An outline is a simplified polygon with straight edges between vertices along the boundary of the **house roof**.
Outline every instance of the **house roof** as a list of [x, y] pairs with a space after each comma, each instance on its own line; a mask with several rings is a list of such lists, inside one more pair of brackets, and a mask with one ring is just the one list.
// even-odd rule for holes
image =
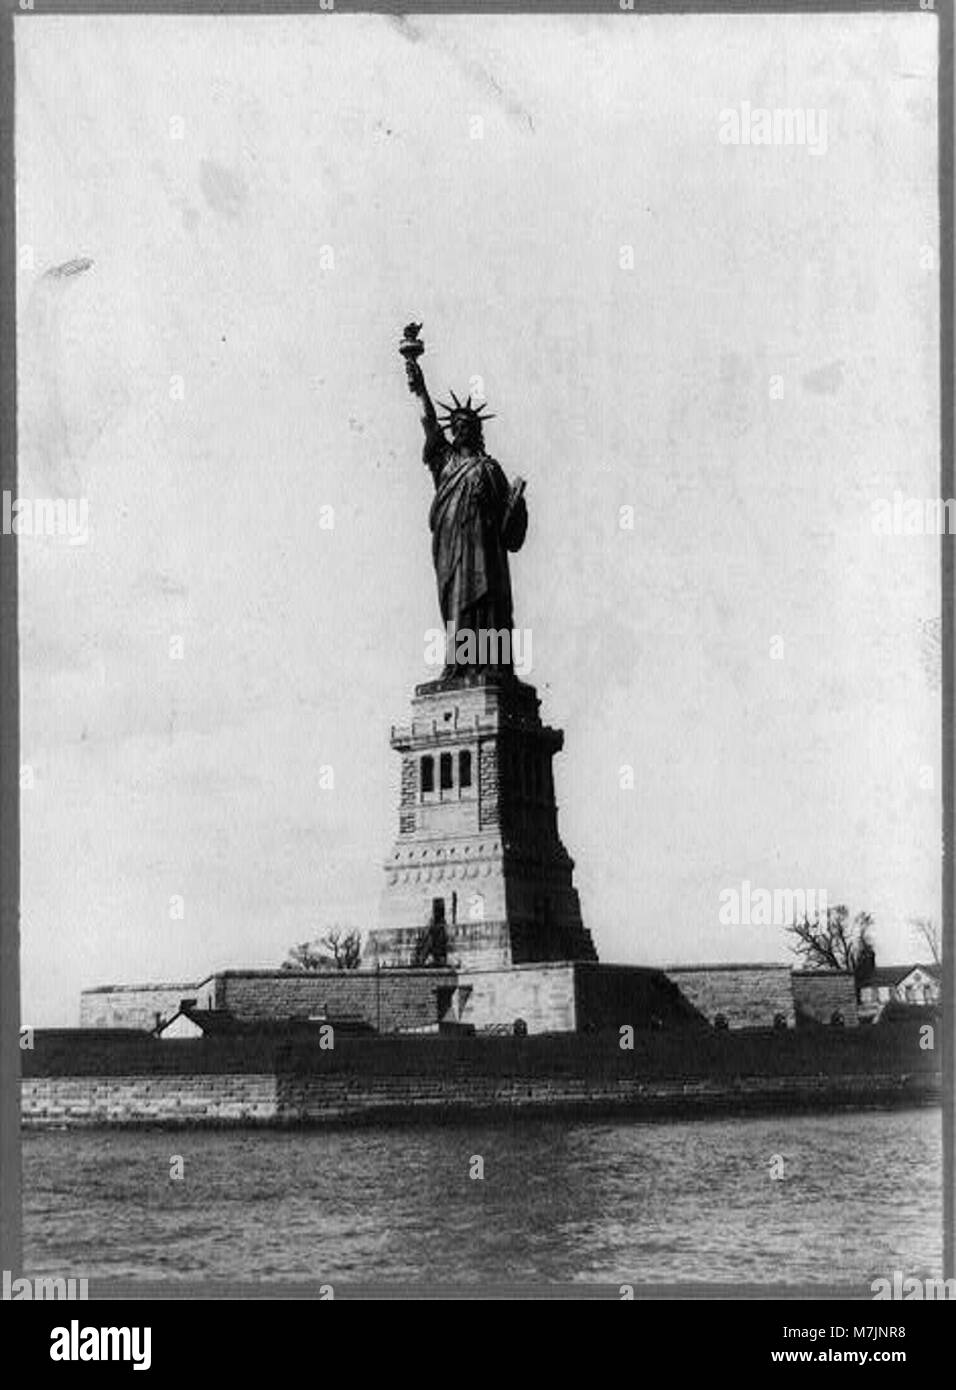
[[940, 971], [938, 966], [930, 964], [912, 963], [908, 964], [880, 967], [875, 967], [862, 982], [862, 987], [892, 987], [901, 983], [917, 969], [921, 970], [935, 978], [939, 978]]
[[160, 1020], [154, 1028], [150, 1030], [150, 1036], [159, 1037], [174, 1023], [180, 1019], [185, 1019], [201, 1027], [198, 1019], [193, 1019], [190, 1007], [181, 1007], [164, 1019]]
[[321, 1028], [330, 1024], [343, 1033], [370, 1033], [376, 1031], [360, 1015], [330, 1014], [321, 1018], [275, 1017], [237, 1018], [230, 1010], [214, 1009], [199, 1009], [187, 1004], [162, 1025], [158, 1031], [163, 1032], [176, 1018], [183, 1017], [200, 1027], [206, 1036], [269, 1035], [317, 1035]]

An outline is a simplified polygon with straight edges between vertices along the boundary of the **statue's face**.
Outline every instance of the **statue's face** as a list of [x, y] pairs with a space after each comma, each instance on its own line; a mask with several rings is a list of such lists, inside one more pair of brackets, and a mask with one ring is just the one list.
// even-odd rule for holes
[[453, 417], [451, 423], [452, 438], [456, 447], [462, 449], [466, 448], [477, 449], [482, 445], [482, 430], [479, 422], [472, 417], [462, 415]]

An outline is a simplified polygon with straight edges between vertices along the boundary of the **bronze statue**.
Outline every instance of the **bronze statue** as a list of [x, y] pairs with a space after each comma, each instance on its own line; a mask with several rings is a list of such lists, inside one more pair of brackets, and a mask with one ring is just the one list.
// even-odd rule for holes
[[526, 536], [527, 518], [523, 479], [517, 478], [511, 487], [499, 463], [484, 451], [483, 422], [494, 417], [472, 407], [470, 394], [464, 405], [452, 392], [453, 406], [439, 405], [446, 417], [440, 424], [418, 360], [425, 348], [419, 337], [421, 324], [408, 324], [399, 350], [405, 358], [409, 389], [421, 399], [425, 440], [422, 458], [432, 473], [436, 490], [429, 517], [440, 607], [446, 632], [514, 629], [513, 610], [508, 553], [519, 550]]

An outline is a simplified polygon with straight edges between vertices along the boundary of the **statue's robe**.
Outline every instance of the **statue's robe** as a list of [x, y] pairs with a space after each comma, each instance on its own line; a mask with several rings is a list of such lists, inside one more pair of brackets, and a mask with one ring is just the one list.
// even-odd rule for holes
[[443, 622], [457, 630], [514, 629], [508, 551], [517, 551], [523, 542], [528, 519], [523, 497], [513, 500], [508, 481], [499, 463], [485, 453], [459, 452], [437, 431], [425, 442], [424, 459], [433, 474], [436, 490], [430, 513], [433, 555]]

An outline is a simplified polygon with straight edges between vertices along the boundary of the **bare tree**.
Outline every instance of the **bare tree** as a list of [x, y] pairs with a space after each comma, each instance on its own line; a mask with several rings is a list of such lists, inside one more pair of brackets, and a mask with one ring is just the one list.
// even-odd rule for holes
[[911, 920], [911, 925], [915, 931], [918, 938], [929, 950], [934, 964], [939, 966], [941, 962], [941, 936], [939, 926], [936, 921], [930, 918], [919, 917]]
[[332, 928], [321, 939], [319, 944], [325, 947], [331, 952], [335, 968], [339, 970], [353, 970], [359, 967], [361, 956], [361, 934], [356, 930], [344, 931], [340, 928]]
[[281, 969], [287, 971], [303, 971], [318, 972], [334, 966], [334, 959], [330, 956], [319, 952], [316, 948], [319, 943], [304, 942], [290, 948], [287, 958], [282, 962]]
[[332, 927], [318, 940], [297, 944], [291, 948], [280, 969], [316, 972], [331, 970], [353, 970], [359, 967], [361, 956], [361, 934], [356, 930], [348, 930], [338, 927]]
[[827, 909], [825, 921], [816, 913], [812, 921], [805, 912], [803, 919], [787, 926], [786, 930], [793, 939], [792, 950], [807, 968], [829, 969], [853, 973], [858, 996], [862, 984], [875, 967], [876, 955], [872, 939], [873, 919], [868, 912], [860, 912], [851, 921], [848, 908], [842, 905]]

